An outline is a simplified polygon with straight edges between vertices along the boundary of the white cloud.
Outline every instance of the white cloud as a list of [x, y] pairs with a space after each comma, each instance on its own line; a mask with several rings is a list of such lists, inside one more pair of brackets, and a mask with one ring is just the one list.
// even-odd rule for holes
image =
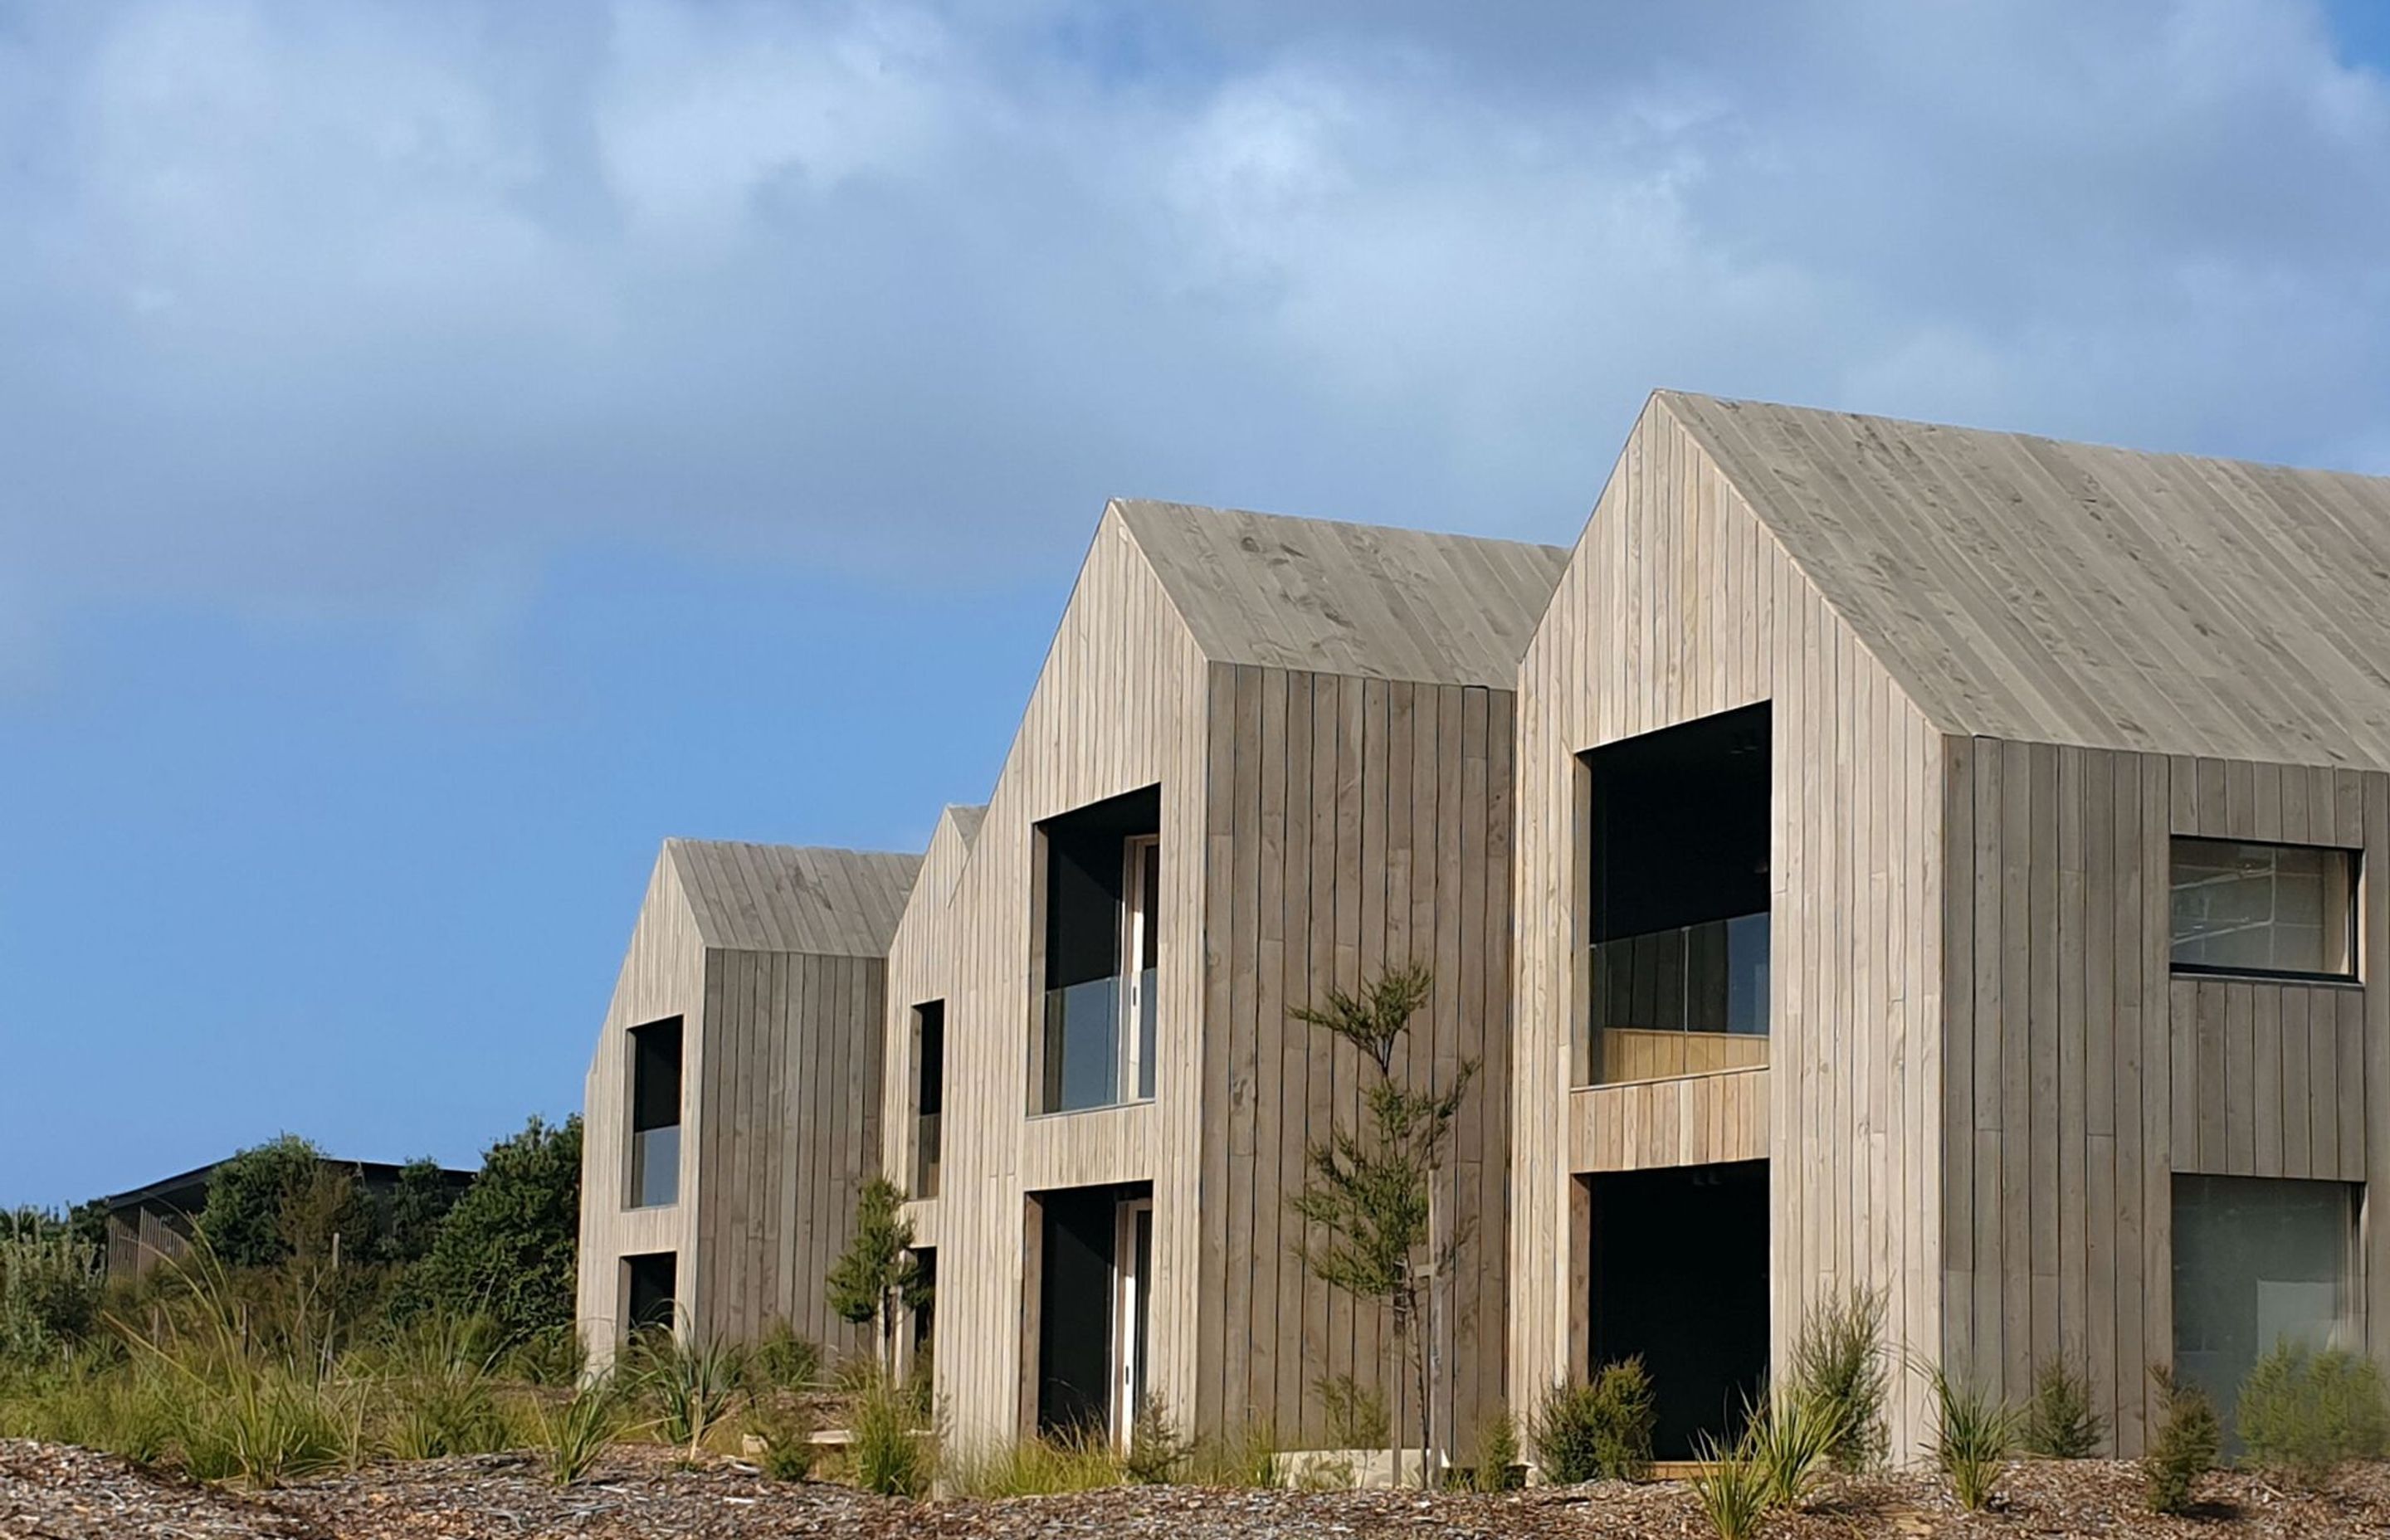
[[2096, 437], [2388, 468], [2377, 404], [2390, 395], [2390, 98], [2378, 73], [2345, 64], [2312, 6], [2239, 0], [1653, 8], [1589, 24], [1577, 7], [1115, 8], [1061, 0], [1008, 10], [858, 1], [829, 6], [625, 0], [616, 6], [176, 0], [45, 11], [0, 29], [0, 547], [53, 613], [127, 595], [279, 611], [399, 615], [446, 652], [508, 632], [502, 610], [566, 542], [625, 542], [874, 570], [927, 565], [962, 582], [1083, 530], [1101, 495], [1128, 491], [1559, 537], [1591, 500], [1635, 402], [1662, 383]]

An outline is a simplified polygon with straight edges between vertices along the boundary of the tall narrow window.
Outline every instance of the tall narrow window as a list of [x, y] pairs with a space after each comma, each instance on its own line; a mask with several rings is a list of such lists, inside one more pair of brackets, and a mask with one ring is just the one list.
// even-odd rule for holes
[[1770, 936], [1770, 713], [1765, 703], [1621, 740], [1588, 752], [1587, 1020], [1583, 1076], [1592, 1084], [1625, 1082], [1753, 1067], [1767, 1063]]
[[634, 1027], [628, 1035], [631, 1068], [629, 1207], [649, 1207], [673, 1204], [678, 1197], [683, 1031], [680, 1017]]
[[915, 1007], [917, 1069], [915, 1094], [916, 1139], [912, 1193], [917, 1198], [931, 1198], [938, 1195], [941, 1155], [944, 1046], [944, 1000], [927, 1002]]
[[1153, 1208], [1150, 1196], [1124, 1200], [1119, 1205], [1115, 1246], [1117, 1288], [1114, 1355], [1117, 1380], [1111, 1409], [1112, 1433], [1117, 1445], [1127, 1449], [1139, 1406], [1143, 1405], [1149, 1384], [1150, 1303]]
[[2355, 853], [2343, 849], [2177, 837], [2171, 843], [2172, 961], [2176, 971], [2335, 980], [2355, 978]]
[[1149, 1099], [1154, 1095], [1154, 1059], [1156, 1045], [1156, 991], [1159, 905], [1161, 892], [1160, 843], [1158, 836], [1139, 836], [1124, 843], [1127, 935], [1123, 982], [1128, 993], [1125, 1014], [1134, 1030], [1123, 1034], [1128, 1059], [1122, 1079], [1138, 1099]]
[[1160, 800], [1157, 788], [1100, 802], [1041, 825], [1040, 899], [1044, 915], [1036, 1110], [1045, 1112], [1079, 1110], [1152, 1097], [1159, 1022]]

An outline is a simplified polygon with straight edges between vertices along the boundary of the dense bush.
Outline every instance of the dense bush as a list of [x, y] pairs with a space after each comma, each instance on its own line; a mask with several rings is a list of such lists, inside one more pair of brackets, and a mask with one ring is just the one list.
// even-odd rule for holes
[[1835, 1469], [1850, 1472], [1880, 1466], [1887, 1452], [1887, 1431], [1883, 1410], [1888, 1378], [1884, 1331], [1886, 1305], [1882, 1292], [1857, 1289], [1814, 1303], [1802, 1324], [1792, 1347], [1791, 1386], [1792, 1398], [1817, 1409], [1832, 1431], [1829, 1459]]
[[1651, 1383], [1638, 1357], [1603, 1366], [1591, 1383], [1559, 1384], [1547, 1395], [1531, 1420], [1530, 1435], [1541, 1471], [1548, 1482], [1564, 1484], [1603, 1478], [1640, 1480], [1649, 1474], [1656, 1414]]
[[375, 1258], [384, 1264], [404, 1267], [422, 1262], [430, 1252], [456, 1195], [439, 1163], [430, 1158], [418, 1158], [402, 1165], [392, 1189], [377, 1200]]
[[521, 1132], [489, 1148], [482, 1169], [442, 1221], [428, 1253], [408, 1282], [408, 1292], [419, 1304], [455, 1315], [486, 1314], [510, 1342], [525, 1341], [548, 1328], [572, 1326], [574, 1318], [582, 1131], [577, 1113], [553, 1128], [534, 1116]]
[[21, 1361], [56, 1354], [84, 1338], [96, 1323], [103, 1281], [100, 1254], [52, 1215], [17, 1215], [0, 1226], [0, 1361]]
[[2038, 1364], [2024, 1418], [2023, 1444], [2030, 1453], [2047, 1458], [2070, 1459], [2088, 1458], [2095, 1453], [2105, 1431], [2101, 1419], [2091, 1406], [2088, 1378], [2062, 1358]]
[[2148, 1506], [2159, 1514], [2181, 1514], [2191, 1507], [2198, 1479], [2213, 1468], [2221, 1450], [2222, 1430], [2215, 1406], [2204, 1391], [2178, 1380], [2167, 1366], [2154, 1364], [2150, 1372], [2160, 1394], [2161, 1418], [2142, 1461]]
[[2235, 1423], [2252, 1463], [2313, 1485], [2322, 1483], [2338, 1466], [2352, 1460], [2379, 1458], [2390, 1451], [2390, 1418], [2380, 1368], [2369, 1359], [2344, 1350], [2314, 1351], [2285, 1341], [2256, 1364], [2239, 1392]]
[[270, 1268], [303, 1252], [311, 1257], [328, 1254], [331, 1236], [346, 1228], [353, 1240], [366, 1235], [371, 1224], [358, 1200], [353, 1183], [326, 1173], [322, 1152], [307, 1139], [286, 1133], [265, 1143], [241, 1149], [219, 1164], [209, 1177], [206, 1202], [195, 1224], [198, 1237], [224, 1267], [230, 1269]]

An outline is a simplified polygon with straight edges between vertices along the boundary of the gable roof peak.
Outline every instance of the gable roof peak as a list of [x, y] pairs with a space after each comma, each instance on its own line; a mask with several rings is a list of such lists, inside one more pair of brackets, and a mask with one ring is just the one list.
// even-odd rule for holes
[[1155, 573], [1201, 651], [1215, 661], [1437, 684], [1513, 688], [1518, 663], [1569, 558], [1560, 546], [1141, 499], [1114, 499], [1110, 506]]

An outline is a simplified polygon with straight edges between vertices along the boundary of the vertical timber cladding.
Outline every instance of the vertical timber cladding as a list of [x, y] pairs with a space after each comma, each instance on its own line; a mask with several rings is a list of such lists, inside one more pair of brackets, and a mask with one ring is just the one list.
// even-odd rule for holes
[[[1024, 1431], [1022, 1380], [1024, 1233], [1029, 1194], [1047, 1187], [1150, 1180], [1155, 1209], [1151, 1384], [1182, 1418], [1196, 1405], [1196, 1324], [1190, 1309], [1198, 1264], [1197, 1097], [1201, 958], [1200, 873], [1203, 868], [1205, 662], [1116, 512], [1105, 512], [983, 818], [942, 904], [930, 882], [918, 888], [891, 955], [890, 1052], [906, 1040], [899, 1018], [924, 998], [945, 998], [945, 1085], [941, 1195], [932, 1206], [941, 1263], [933, 1374], [958, 1438], [1007, 1438]], [[1032, 1000], [1029, 921], [1034, 825], [1094, 802], [1157, 784], [1162, 788], [1163, 912], [1160, 1056], [1154, 1102], [1045, 1117], [1028, 1116]]]
[[[1510, 1384], [1517, 1400], [1569, 1372], [1583, 1264], [1568, 1247], [1585, 1218], [1573, 1211], [1572, 1151], [1606, 1150], [1605, 1115], [1651, 1099], [1572, 1089], [1572, 1036], [1579, 1007], [1581, 752], [1618, 739], [1760, 701], [1771, 700], [1771, 1067], [1734, 1072], [1767, 1084], [1766, 1147], [1770, 1158], [1771, 1358], [1781, 1374], [1792, 1332], [1809, 1301], [1849, 1285], [1883, 1290], [1895, 1340], [1929, 1354], [1941, 1341], [1940, 1166], [1942, 740], [1803, 575], [1664, 399], [1654, 398], [1634, 430], [1521, 667], [1518, 806]], [[1604, 1156], [1612, 1169], [1681, 1162], [1690, 1147], [1667, 1118], [1648, 1148]], [[1895, 1376], [1893, 1440], [1912, 1447], [1924, 1422], [1920, 1385]], [[1758, 1123], [1724, 1099], [1712, 1124], [1729, 1144]]]
[[[2085, 1367], [2121, 1455], [2139, 1454], [2153, 1415], [2146, 1366], [2173, 1360], [2171, 1191], [2174, 1173], [2390, 1181], [2390, 995], [2374, 974], [2390, 954], [2390, 776], [2374, 772], [1952, 738], [1946, 826], [1950, 994], [1946, 1054], [1945, 1355], [2012, 1398], [2025, 1392], [2034, 1365], [2064, 1354]], [[2359, 851], [2359, 987], [2171, 975], [2168, 840], [2175, 834], [2332, 845]], [[2365, 1224], [2367, 1312], [2377, 1353], [2390, 1312], [2390, 1226]]]
[[693, 1123], [693, 1096], [703, 1052], [695, 1026], [704, 1005], [703, 944], [669, 851], [656, 862], [585, 1082], [576, 1317], [594, 1367], [610, 1363], [621, 1328], [621, 1259], [626, 1255], [674, 1251], [681, 1277], [691, 1267], [696, 1175], [684, 1151], [679, 1204], [635, 1210], [626, 1206], [630, 1168], [627, 1033], [641, 1023], [675, 1016], [684, 1019], [683, 1127]]
[[683, 1271], [691, 1323], [699, 1332], [748, 1341], [779, 1320], [836, 1354], [869, 1346], [869, 1330], [842, 1321], [829, 1306], [824, 1274], [850, 1238], [855, 1193], [879, 1166], [884, 962], [869, 957], [715, 948], [706, 952], [702, 1050], [695, 1061], [700, 1112], [686, 1136], [685, 1154], [702, 1176], [693, 1275]]
[[1350, 1374], [1382, 1390], [1401, 1429], [1417, 1429], [1417, 1387], [1383, 1383], [1392, 1345], [1381, 1310], [1327, 1289], [1296, 1254], [1304, 1226], [1288, 1205], [1305, 1179], [1306, 1143], [1357, 1117], [1366, 1072], [1357, 1054], [1289, 1014], [1414, 962], [1433, 971], [1433, 997], [1412, 1022], [1402, 1068], [1447, 1085], [1463, 1059], [1477, 1060], [1479, 1076], [1459, 1114], [1439, 1207], [1464, 1224], [1438, 1349], [1447, 1368], [1435, 1414], [1445, 1442], [1465, 1449], [1484, 1412], [1501, 1404], [1506, 1295], [1510, 809], [1514, 697], [1512, 691], [1217, 663], [1209, 665], [1202, 1044], [1201, 1219], [1196, 1412], [1205, 1427], [1268, 1418], [1290, 1444], [1320, 1447], [1329, 1436], [1317, 1389], [1326, 1377]]

